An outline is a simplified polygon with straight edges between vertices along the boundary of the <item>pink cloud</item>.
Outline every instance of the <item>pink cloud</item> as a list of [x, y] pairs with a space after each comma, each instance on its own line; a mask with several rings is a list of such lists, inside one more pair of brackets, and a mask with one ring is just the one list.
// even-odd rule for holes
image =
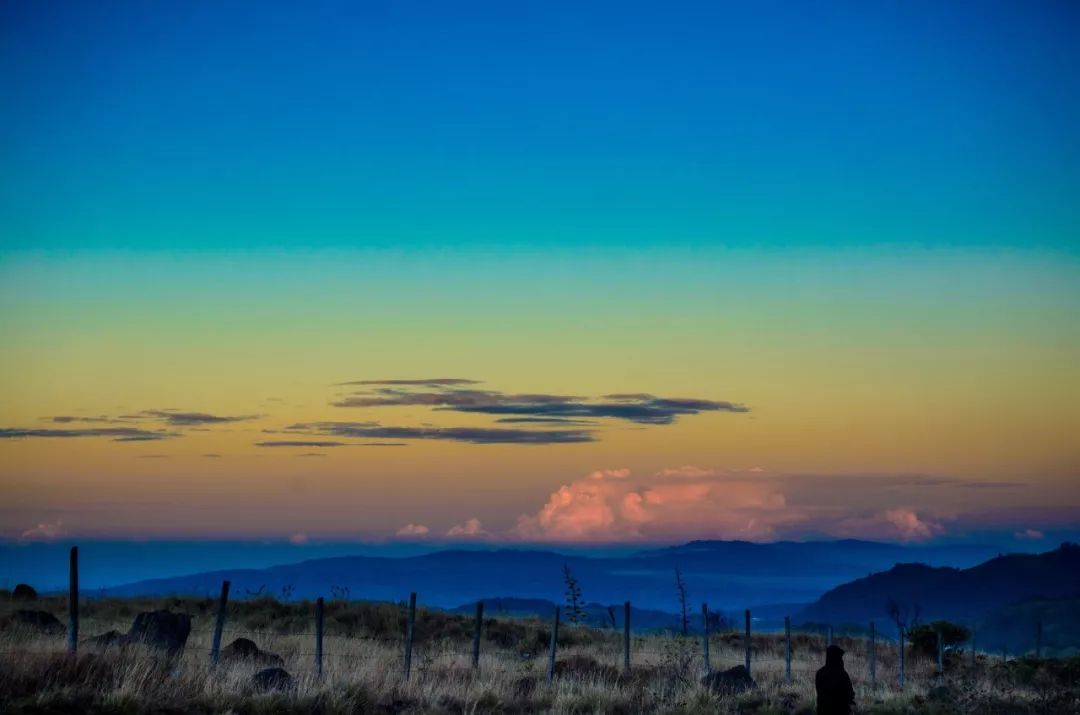
[[429, 534], [430, 530], [427, 526], [420, 524], [409, 523], [397, 530], [396, 535], [400, 537], [421, 537]]
[[692, 466], [664, 470], [647, 476], [635, 477], [626, 469], [598, 471], [557, 489], [536, 514], [520, 516], [512, 534], [521, 540], [554, 542], [652, 540], [700, 537], [763, 540], [775, 538], [778, 528], [801, 521], [805, 516], [786, 508], [785, 497], [774, 482]]
[[289, 537], [290, 544], [299, 545], [303, 545], [308, 542], [308, 538], [305, 534], [301, 533], [296, 533]]
[[463, 523], [454, 526], [446, 532], [446, 536], [450, 538], [481, 538], [489, 536], [488, 532], [483, 528], [480, 520], [474, 517], [469, 519]]
[[1015, 538], [1023, 540], [1041, 540], [1045, 538], [1044, 532], [1036, 529], [1027, 528], [1014, 534]]
[[47, 541], [59, 538], [66, 534], [62, 518], [52, 522], [40, 523], [30, 528], [23, 531], [20, 536], [20, 540], [25, 541]]

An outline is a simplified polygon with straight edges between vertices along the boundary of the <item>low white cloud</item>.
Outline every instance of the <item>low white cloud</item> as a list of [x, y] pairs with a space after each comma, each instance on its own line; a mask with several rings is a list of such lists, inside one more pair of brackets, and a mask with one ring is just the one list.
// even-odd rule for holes
[[289, 539], [289, 543], [296, 545], [303, 545], [308, 542], [308, 538], [305, 534], [301, 533], [296, 533], [291, 535]]
[[1045, 538], [1045, 533], [1040, 530], [1030, 528], [1014, 533], [1015, 538], [1022, 540], [1041, 540]]
[[453, 538], [482, 538], [490, 535], [483, 527], [479, 519], [474, 517], [469, 519], [463, 523], [454, 526], [446, 532], [446, 537]]
[[409, 523], [397, 530], [396, 535], [400, 537], [421, 537], [429, 534], [430, 530], [427, 526], [420, 524]]
[[20, 536], [20, 540], [27, 541], [45, 541], [57, 539], [67, 534], [62, 519], [58, 519], [54, 522], [39, 523], [35, 526], [23, 531]]

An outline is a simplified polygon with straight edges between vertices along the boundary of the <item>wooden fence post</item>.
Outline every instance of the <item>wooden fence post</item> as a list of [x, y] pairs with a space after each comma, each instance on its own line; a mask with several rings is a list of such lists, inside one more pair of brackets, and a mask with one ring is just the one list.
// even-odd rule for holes
[[751, 613], [749, 609], [745, 609], [745, 631], [744, 635], [745, 649], [745, 668], [749, 677], [751, 673]]
[[977, 662], [976, 637], [976, 629], [973, 625], [972, 629], [971, 642], [972, 662], [972, 666], [976, 666]]
[[558, 631], [559, 627], [559, 608], [557, 605], [554, 610], [554, 618], [550, 635], [549, 651], [547, 675], [547, 680], [549, 684], [553, 682], [556, 656]]
[[826, 646], [828, 647], [833, 645], [833, 629], [830, 624], [827, 628]]
[[320, 597], [316, 599], [315, 610], [315, 666], [316, 676], [321, 679], [323, 675], [323, 643], [324, 621], [324, 599]]
[[785, 616], [784, 622], [785, 628], [785, 681], [789, 686], [792, 682], [792, 674], [791, 670], [792, 654], [791, 627], [790, 616]]
[[942, 631], [938, 629], [936, 634], [937, 638], [937, 673], [940, 677], [944, 675], [944, 662], [943, 658], [944, 654], [944, 644]]
[[1036, 625], [1035, 654], [1036, 659], [1041, 658], [1042, 634], [1042, 623], [1040, 619]]
[[869, 627], [869, 639], [868, 650], [869, 672], [871, 687], [876, 686], [876, 628], [875, 623], [871, 621]]
[[212, 642], [211, 655], [211, 663], [212, 667], [216, 667], [219, 662], [223, 628], [225, 623], [227, 606], [230, 587], [230, 581], [223, 579], [218, 605]]
[[405, 642], [404, 663], [404, 677], [406, 681], [409, 679], [411, 672], [412, 650], [413, 644], [416, 602], [416, 592], [410, 594], [407, 618]]
[[472, 666], [474, 670], [479, 670], [479, 665], [483, 615], [483, 601], [477, 601], [476, 608], [472, 650]]
[[899, 675], [898, 680], [900, 689], [904, 689], [905, 673], [905, 637], [904, 628], [900, 626], [899, 631]]
[[631, 602], [627, 600], [624, 604], [624, 622], [623, 645], [623, 669], [626, 674], [630, 669], [630, 643], [631, 623], [630, 619], [631, 615]]
[[704, 673], [707, 677], [711, 673], [711, 669], [709, 643], [709, 616], [707, 603], [702, 603], [703, 632], [703, 667]]
[[79, 632], [79, 592], [78, 569], [78, 547], [74, 546], [70, 548], [69, 569], [69, 617], [67, 647], [69, 654], [75, 655], [77, 651]]

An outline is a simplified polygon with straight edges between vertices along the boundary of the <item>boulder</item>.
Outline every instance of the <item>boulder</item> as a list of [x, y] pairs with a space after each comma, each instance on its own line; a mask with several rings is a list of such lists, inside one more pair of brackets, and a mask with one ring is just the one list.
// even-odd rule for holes
[[259, 671], [253, 675], [252, 680], [255, 689], [260, 691], [291, 690], [296, 687], [295, 681], [289, 673], [282, 668], [278, 667], [271, 667]]
[[17, 626], [33, 630], [47, 635], [59, 635], [66, 632], [66, 628], [53, 614], [39, 610], [17, 610], [13, 616], [13, 623]]
[[13, 600], [23, 600], [30, 601], [37, 600], [38, 595], [35, 589], [30, 585], [23, 583], [18, 583], [10, 595]]
[[245, 638], [238, 638], [223, 648], [220, 655], [223, 662], [246, 662], [255, 663], [260, 665], [282, 667], [285, 661], [279, 656], [273, 653], [261, 650], [253, 641]]
[[733, 693], [746, 691], [754, 686], [754, 682], [744, 666], [740, 665], [727, 670], [710, 673], [702, 678], [702, 685], [714, 692], [721, 693]]
[[128, 642], [141, 643], [164, 651], [171, 655], [176, 655], [183, 651], [191, 629], [190, 615], [180, 613], [175, 613], [166, 610], [138, 613], [126, 638]]

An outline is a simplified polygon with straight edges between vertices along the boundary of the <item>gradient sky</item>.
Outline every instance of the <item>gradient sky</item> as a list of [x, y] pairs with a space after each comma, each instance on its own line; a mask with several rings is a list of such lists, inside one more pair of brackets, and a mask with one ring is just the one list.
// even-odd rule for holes
[[72, 536], [597, 542], [845, 536], [922, 541], [994, 530], [1037, 542], [1080, 527], [1080, 12], [1076, 2], [570, 3], [537, 2], [81, 3], [47, 4], [18, 0], [0, 4], [0, 536], [28, 541]]

